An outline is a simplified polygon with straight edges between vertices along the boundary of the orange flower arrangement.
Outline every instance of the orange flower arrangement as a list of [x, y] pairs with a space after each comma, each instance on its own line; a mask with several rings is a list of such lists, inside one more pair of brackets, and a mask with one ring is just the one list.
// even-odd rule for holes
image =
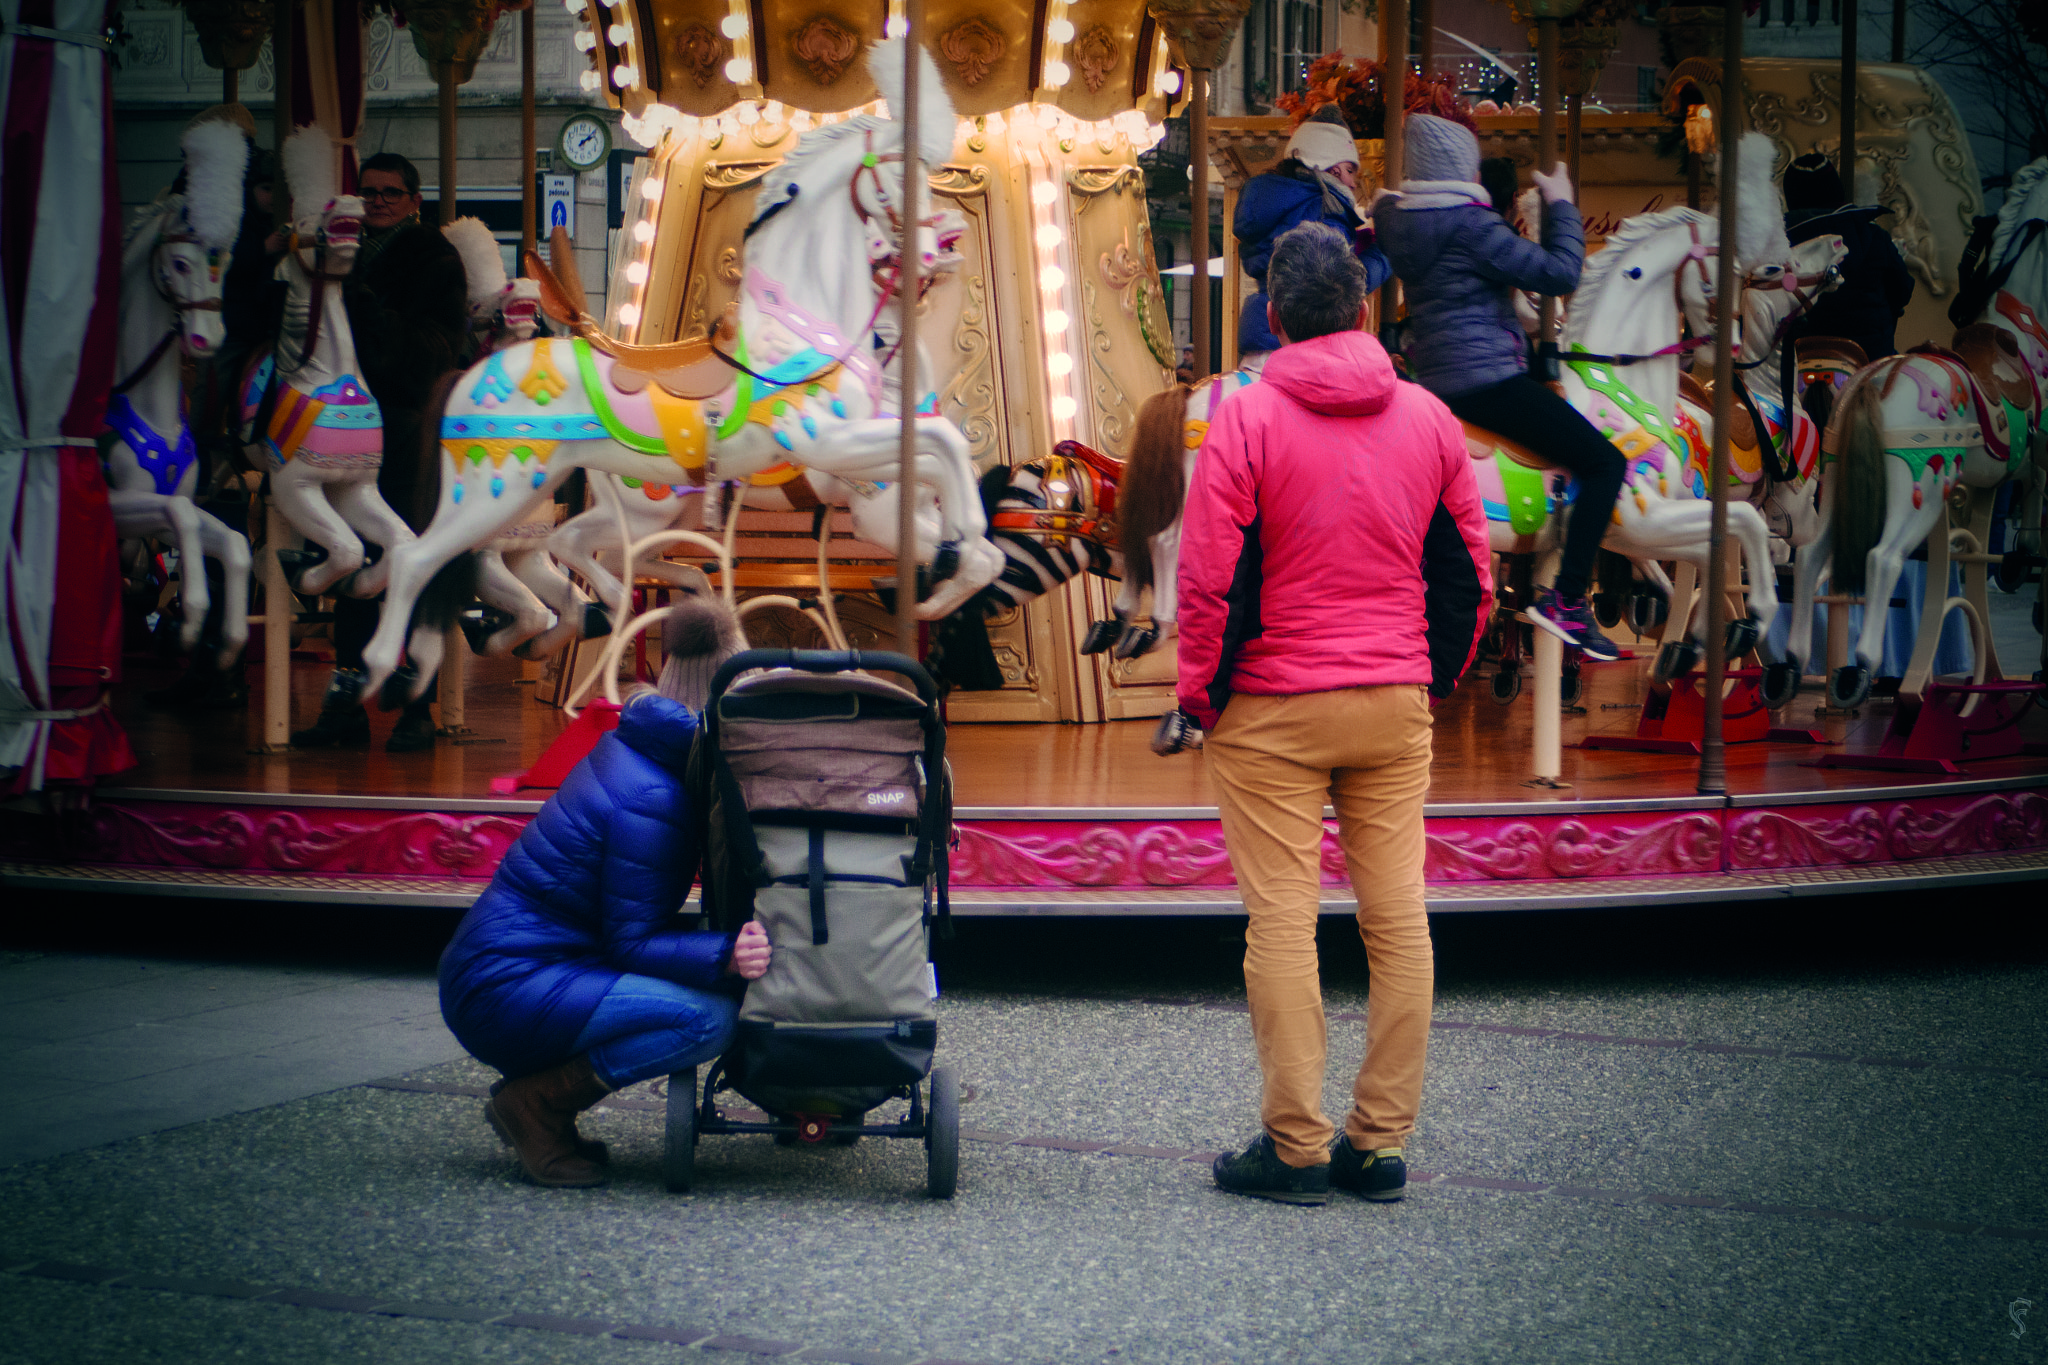
[[[1385, 117], [1384, 68], [1370, 57], [1347, 61], [1341, 53], [1329, 53], [1319, 58], [1306, 69], [1304, 88], [1280, 95], [1275, 107], [1291, 116], [1290, 128], [1297, 127], [1312, 114], [1328, 104], [1338, 104], [1357, 139], [1384, 138]], [[1408, 114], [1429, 114], [1455, 121], [1477, 132], [1468, 103], [1458, 96], [1447, 74], [1425, 77], [1411, 72], [1406, 84], [1404, 106]]]

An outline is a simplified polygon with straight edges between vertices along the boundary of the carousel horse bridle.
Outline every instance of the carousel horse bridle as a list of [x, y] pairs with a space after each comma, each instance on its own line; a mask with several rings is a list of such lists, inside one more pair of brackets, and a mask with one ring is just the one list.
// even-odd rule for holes
[[180, 332], [178, 319], [188, 312], [221, 312], [224, 304], [219, 297], [191, 301], [178, 298], [166, 287], [165, 274], [156, 259], [166, 246], [180, 244], [196, 245], [205, 249], [210, 274], [217, 276], [226, 266], [225, 257], [230, 254], [222, 249], [209, 247], [194, 233], [185, 232], [160, 232], [151, 248], [150, 278], [156, 293], [174, 312], [173, 322], [142, 362], [110, 391], [115, 395], [123, 394], [141, 380], [163, 357]]

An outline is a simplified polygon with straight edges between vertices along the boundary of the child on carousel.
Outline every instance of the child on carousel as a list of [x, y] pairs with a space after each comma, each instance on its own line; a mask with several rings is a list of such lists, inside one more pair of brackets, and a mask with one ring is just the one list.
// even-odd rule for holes
[[1375, 234], [1403, 283], [1411, 341], [1406, 350], [1410, 373], [1462, 419], [1520, 443], [1575, 476], [1577, 488], [1554, 585], [1538, 590], [1528, 617], [1591, 660], [1614, 661], [1620, 652], [1597, 628], [1587, 596], [1594, 560], [1622, 485], [1626, 465], [1620, 451], [1556, 392], [1527, 373], [1527, 341], [1512, 300], [1518, 288], [1559, 296], [1576, 289], [1584, 254], [1584, 237], [1568, 174], [1562, 169], [1532, 177], [1545, 203], [1543, 243], [1523, 239], [1494, 208], [1494, 196], [1479, 183], [1481, 160], [1478, 138], [1460, 123], [1418, 113], [1405, 120], [1406, 175], [1398, 193], [1385, 192], [1374, 207]]
[[1276, 168], [1250, 179], [1243, 188], [1233, 222], [1242, 268], [1256, 283], [1258, 292], [1244, 301], [1240, 311], [1240, 355], [1251, 369], [1283, 343], [1272, 333], [1267, 317], [1266, 273], [1276, 239], [1302, 222], [1324, 222], [1342, 231], [1365, 267], [1368, 291], [1378, 288], [1393, 273], [1384, 254], [1372, 243], [1370, 231], [1356, 201], [1358, 154], [1353, 134], [1337, 105], [1325, 105], [1294, 131]]

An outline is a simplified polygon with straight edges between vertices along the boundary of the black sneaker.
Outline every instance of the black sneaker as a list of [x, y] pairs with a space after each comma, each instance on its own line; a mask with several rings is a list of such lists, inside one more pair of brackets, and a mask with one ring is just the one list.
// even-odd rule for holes
[[1328, 1202], [1330, 1167], [1325, 1165], [1302, 1168], [1289, 1166], [1279, 1158], [1270, 1135], [1263, 1134], [1241, 1154], [1224, 1154], [1217, 1157], [1213, 1165], [1214, 1182], [1221, 1188], [1231, 1192], [1298, 1205], [1322, 1205]]
[[392, 753], [418, 752], [433, 749], [436, 738], [436, 726], [427, 702], [417, 701], [407, 705], [386, 741], [386, 751]]
[[1620, 659], [1620, 650], [1600, 632], [1588, 598], [1563, 599], [1550, 588], [1538, 588], [1534, 603], [1524, 612], [1530, 621], [1561, 639], [1567, 647], [1579, 650], [1586, 658], [1602, 662]]
[[1347, 1136], [1340, 1131], [1331, 1144], [1330, 1183], [1370, 1200], [1382, 1202], [1400, 1200], [1405, 1194], [1406, 1172], [1401, 1149], [1393, 1148], [1361, 1151], [1352, 1146]]

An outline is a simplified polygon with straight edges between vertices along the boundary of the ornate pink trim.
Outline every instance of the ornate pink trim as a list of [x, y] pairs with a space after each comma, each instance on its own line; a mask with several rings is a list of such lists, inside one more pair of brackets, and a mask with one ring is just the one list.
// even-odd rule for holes
[[1510, 817], [1430, 820], [1425, 837], [1425, 881], [1433, 882], [1496, 880], [1544, 880], [1698, 874], [1720, 871], [1721, 815], [1714, 810], [1673, 813], [1626, 813], [1545, 819]]
[[1728, 828], [1728, 857], [1731, 871], [1811, 866], [1850, 865], [2048, 847], [2048, 793], [2029, 791], [1904, 801], [1747, 810], [1734, 813]]
[[61, 847], [51, 848], [46, 825], [26, 820], [0, 841], [15, 856], [110, 864], [339, 875], [491, 877], [530, 816], [463, 815], [434, 812], [353, 811], [343, 808], [241, 809], [172, 803], [101, 801], [81, 821], [65, 824]]

